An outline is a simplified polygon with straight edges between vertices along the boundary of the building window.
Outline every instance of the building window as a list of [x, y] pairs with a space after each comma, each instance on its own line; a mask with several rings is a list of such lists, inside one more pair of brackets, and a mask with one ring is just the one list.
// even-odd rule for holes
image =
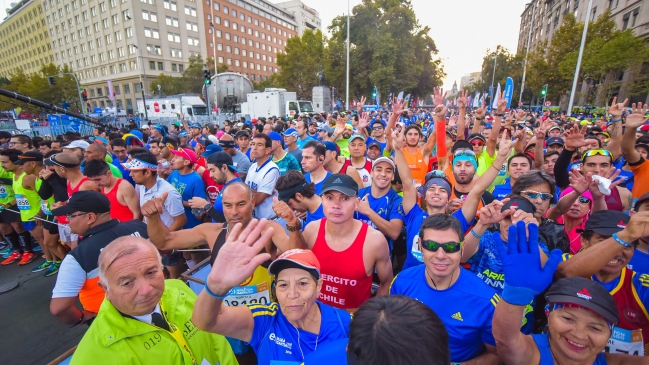
[[179, 69], [179, 72], [182, 72], [180, 73], [184, 72], [184, 65], [180, 64], [178, 65]]
[[155, 61], [149, 61], [150, 67], [151, 70], [155, 70]]
[[158, 70], [162, 71], [164, 70], [163, 63], [164, 62], [158, 62]]
[[171, 64], [172, 68], [172, 72], [177, 72], [177, 64], [173, 63]]

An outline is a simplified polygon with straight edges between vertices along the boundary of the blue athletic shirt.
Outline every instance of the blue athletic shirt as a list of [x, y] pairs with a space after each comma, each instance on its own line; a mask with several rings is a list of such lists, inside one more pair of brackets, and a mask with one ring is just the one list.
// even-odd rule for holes
[[426, 278], [425, 266], [421, 265], [401, 272], [394, 279], [390, 288], [390, 295], [405, 295], [426, 304], [437, 314], [444, 324], [449, 336], [449, 347], [451, 355], [451, 362], [462, 362], [470, 360], [485, 353], [485, 344], [495, 346], [495, 340], [492, 334], [492, 318], [497, 304], [500, 298], [491, 288], [470, 272], [460, 267], [458, 279], [450, 288], [443, 290], [435, 290], [428, 285]]
[[322, 203], [314, 213], [310, 213], [307, 209], [306, 214], [306, 215], [303, 226], [303, 230], [308, 224], [309, 223], [316, 220], [319, 220], [326, 217], [324, 213]]
[[[403, 268], [403, 270], [419, 265], [423, 262], [423, 256], [420, 251], [418, 246], [419, 230], [424, 220], [428, 217], [428, 213], [421, 208], [418, 204], [415, 204], [408, 214], [404, 215], [402, 205], [400, 205], [401, 215], [405, 216], [405, 227], [407, 227], [406, 248], [406, 259]], [[470, 226], [466, 220], [462, 212], [462, 208], [451, 214], [451, 215], [459, 220], [462, 228], [462, 232], [466, 232]]]
[[[499, 295], [501, 295], [504, 288], [504, 272], [501, 258], [494, 238], [501, 234], [497, 232], [486, 231], [480, 241], [478, 251], [466, 262], [471, 266], [467, 269], [475, 274]], [[525, 316], [521, 328], [522, 333], [529, 334], [532, 329], [533, 320], [534, 318], [533, 305], [526, 307]], [[549, 257], [549, 249], [545, 243], [539, 241], [539, 248]]]
[[496, 185], [495, 185], [493, 191], [492, 189], [492, 194], [496, 200], [503, 200], [507, 195], [511, 194], [512, 190], [511, 181], [510, 183], [510, 178], [506, 178], [502, 184]]
[[337, 309], [317, 301], [321, 312], [321, 319], [320, 334], [315, 334], [297, 329], [286, 319], [277, 303], [272, 303], [268, 306], [247, 304], [253, 315], [254, 325], [253, 333], [249, 343], [254, 349], [258, 359], [258, 364], [281, 365], [298, 365], [302, 363], [307, 355], [313, 352], [317, 343], [319, 347], [331, 341], [348, 338], [351, 315], [345, 311]]
[[[383, 196], [376, 198], [371, 195], [371, 186], [368, 186], [359, 190], [358, 197], [362, 199], [366, 196], [372, 210], [376, 212], [379, 216], [387, 221], [394, 219], [405, 221], [403, 214], [402, 204], [403, 198], [395, 191], [391, 189]], [[374, 223], [366, 215], [356, 212], [354, 214], [354, 218], [366, 223], [373, 228], [378, 229]], [[392, 240], [386, 236], [391, 250], [392, 248]]]
[[367, 148], [371, 143], [375, 142], [379, 144], [381, 151], [381, 155], [385, 149], [387, 145], [387, 139], [386, 142], [381, 142], [377, 140], [370, 137], [370, 138], [367, 139], [366, 144]]
[[306, 356], [302, 365], [348, 365], [346, 352], [348, 343], [348, 338], [338, 340], [331, 341], [321, 346], [315, 351]]
[[[531, 335], [534, 340], [536, 345], [539, 350], [540, 354], [540, 358], [539, 365], [555, 365], [554, 358], [549, 343], [549, 334], [533, 334]], [[604, 353], [599, 353], [593, 365], [606, 365], [607, 363], [606, 358]]]
[[[332, 175], [331, 172], [327, 172], [327, 173], [324, 179], [318, 183], [314, 183], [317, 196], [318, 195], [320, 195], [322, 191], [322, 187], [324, 182], [328, 177]], [[312, 182], [311, 180], [310, 173], [309, 173], [304, 174], [304, 175], [306, 182]]]
[[632, 257], [630, 261], [627, 265], [628, 268], [638, 273], [642, 274], [649, 273], [649, 254], [639, 250], [636, 248]]
[[[181, 195], [183, 201], [187, 201], [195, 197], [199, 197], [207, 200], [205, 185], [201, 177], [194, 171], [184, 175], [180, 174], [178, 170], [173, 170], [167, 180]], [[200, 224], [200, 220], [193, 215], [190, 207], [185, 207], [185, 214], [187, 218], [187, 223], [182, 227], [185, 229], [192, 228]]]
[[[222, 200], [222, 194], [219, 194], [215, 200], [214, 205], [213, 204], [214, 208], [215, 209], [221, 213], [223, 213]], [[230, 181], [225, 183], [222, 187], [221, 192], [230, 184], [236, 182], [242, 182], [242, 181], [238, 176]]]

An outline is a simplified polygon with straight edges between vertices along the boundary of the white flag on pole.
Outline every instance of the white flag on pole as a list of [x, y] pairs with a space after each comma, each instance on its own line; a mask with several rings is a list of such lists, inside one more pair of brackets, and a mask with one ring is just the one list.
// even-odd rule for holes
[[493, 98], [492, 109], [496, 109], [499, 100], [499, 96], [501, 92], [501, 87], [500, 83], [498, 83], [497, 90]]

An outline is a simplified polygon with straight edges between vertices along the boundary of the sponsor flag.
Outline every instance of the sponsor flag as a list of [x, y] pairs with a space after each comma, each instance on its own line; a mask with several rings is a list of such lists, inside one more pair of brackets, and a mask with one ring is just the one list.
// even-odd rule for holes
[[501, 86], [499, 82], [497, 88], [494, 98], [493, 96], [493, 102], [491, 106], [493, 109], [497, 108], [497, 105], [499, 100], [499, 96], [501, 92]]
[[504, 92], [504, 96], [507, 100], [507, 108], [509, 109], [511, 104], [513, 93], [514, 87], [514, 83], [512, 78], [508, 76], [506, 83]]

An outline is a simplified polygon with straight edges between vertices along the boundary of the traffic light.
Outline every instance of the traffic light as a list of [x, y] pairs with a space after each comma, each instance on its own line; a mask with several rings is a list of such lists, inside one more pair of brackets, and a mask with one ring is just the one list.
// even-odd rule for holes
[[372, 96], [374, 98], [376, 98], [376, 91], [373, 91]]
[[548, 87], [548, 84], [545, 84], [543, 89], [542, 89], [540, 93], [542, 97], [543, 96], [546, 96]]
[[48, 83], [50, 86], [54, 86], [55, 84], [55, 78], [52, 76], [48, 76]]
[[210, 71], [207, 69], [205, 70], [204, 71], [204, 81], [205, 85], [210, 85], [211, 83]]

